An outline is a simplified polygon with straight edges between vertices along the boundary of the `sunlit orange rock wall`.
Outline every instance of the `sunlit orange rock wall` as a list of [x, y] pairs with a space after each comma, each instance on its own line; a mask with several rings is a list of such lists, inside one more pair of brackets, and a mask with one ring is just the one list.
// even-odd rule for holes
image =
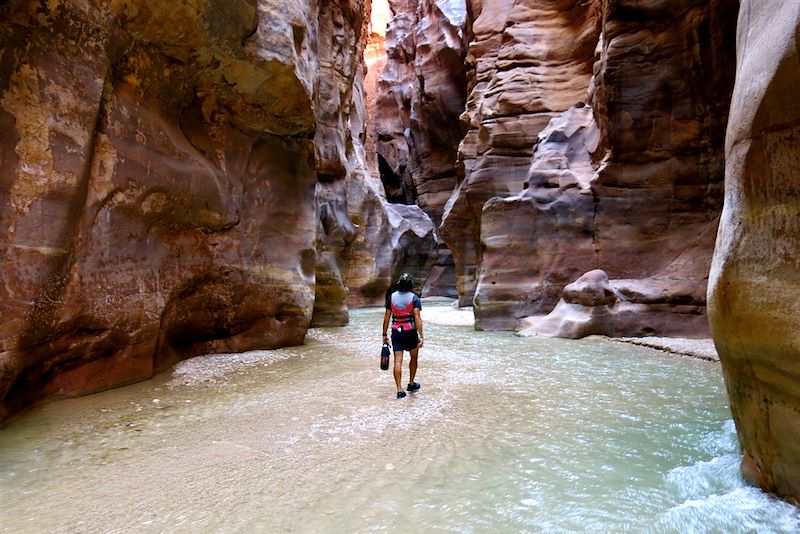
[[277, 347], [302, 342], [314, 307], [318, 214], [315, 202], [318, 172], [326, 177], [342, 177], [348, 139], [337, 130], [351, 100], [341, 89], [357, 69], [358, 58], [351, 56], [361, 35], [363, 3], [253, 0], [211, 1], [198, 5], [168, 2], [48, 2], [11, 0], [0, 5], [0, 88], [1, 248], [0, 419], [38, 398], [82, 393], [145, 378], [181, 359], [200, 353]]
[[709, 282], [709, 318], [722, 365], [744, 458], [743, 469], [746, 476], [766, 490], [800, 501], [800, 331], [797, 326], [800, 315], [800, 101], [796, 95], [800, 80], [800, 3], [792, 0], [743, 0], [737, 33], [737, 72], [726, 142], [725, 202]]

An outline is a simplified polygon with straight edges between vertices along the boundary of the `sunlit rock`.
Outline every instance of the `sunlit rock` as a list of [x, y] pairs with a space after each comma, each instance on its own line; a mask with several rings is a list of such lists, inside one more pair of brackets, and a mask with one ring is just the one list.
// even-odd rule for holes
[[722, 365], [744, 456], [743, 469], [747, 477], [769, 491], [800, 501], [800, 331], [797, 324], [800, 313], [800, 105], [796, 90], [800, 82], [800, 3], [792, 0], [744, 0], [741, 7], [737, 40], [737, 74], [726, 141], [726, 164], [725, 201], [709, 283], [709, 318]]
[[456, 160], [458, 143], [463, 134], [458, 116], [463, 112], [466, 99], [465, 57], [469, 30], [466, 4], [465, 0], [424, 0], [410, 1], [390, 0], [394, 15], [389, 24], [386, 39], [387, 60], [385, 70], [379, 81], [379, 93], [374, 121], [377, 134], [377, 149], [381, 176], [390, 201], [406, 203], [417, 202], [438, 225], [446, 201], [457, 182]]

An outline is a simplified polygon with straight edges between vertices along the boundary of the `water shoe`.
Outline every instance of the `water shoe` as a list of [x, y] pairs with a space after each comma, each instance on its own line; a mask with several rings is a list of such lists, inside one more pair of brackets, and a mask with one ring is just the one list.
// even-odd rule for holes
[[398, 399], [406, 397], [406, 393], [403, 391], [398, 391], [397, 393], [397, 397]]
[[418, 383], [416, 382], [415, 382], [408, 384], [408, 385], [406, 389], [411, 392], [418, 390], [422, 386]]

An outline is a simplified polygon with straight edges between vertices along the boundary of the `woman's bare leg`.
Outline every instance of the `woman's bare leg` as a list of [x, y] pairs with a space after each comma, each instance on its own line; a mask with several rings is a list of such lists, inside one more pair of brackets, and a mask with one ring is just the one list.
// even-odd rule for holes
[[415, 348], [410, 351], [410, 355], [409, 370], [410, 371], [409, 384], [414, 384], [414, 381], [417, 369], [419, 348]]
[[393, 370], [394, 378], [396, 383], [397, 391], [399, 392], [403, 391], [402, 382], [402, 371], [403, 351], [397, 352], [396, 350], [394, 353], [394, 365]]

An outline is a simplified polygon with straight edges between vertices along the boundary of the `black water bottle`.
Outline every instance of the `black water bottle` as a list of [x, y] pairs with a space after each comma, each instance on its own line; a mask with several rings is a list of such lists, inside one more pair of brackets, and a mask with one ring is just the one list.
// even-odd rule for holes
[[388, 344], [384, 342], [381, 352], [380, 366], [381, 370], [386, 370], [389, 368], [389, 364], [390, 348]]

